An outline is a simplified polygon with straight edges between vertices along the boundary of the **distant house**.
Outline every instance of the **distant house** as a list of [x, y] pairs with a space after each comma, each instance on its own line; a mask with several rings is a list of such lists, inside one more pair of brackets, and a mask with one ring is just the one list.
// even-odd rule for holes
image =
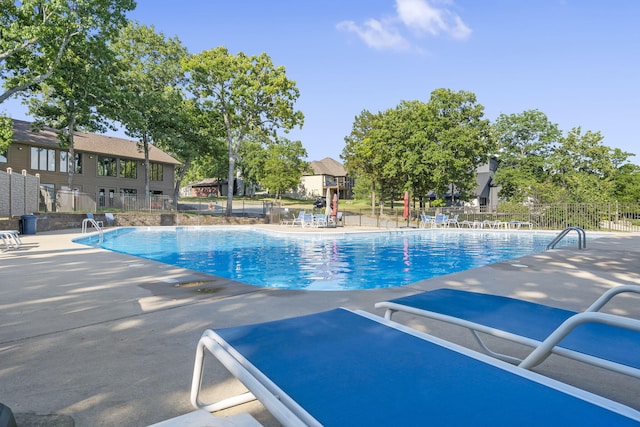
[[302, 177], [300, 185], [297, 192], [297, 196], [303, 198], [313, 198], [325, 195], [327, 188], [331, 189], [332, 194], [337, 192], [340, 199], [351, 199], [354, 182], [353, 178], [349, 177], [346, 172], [343, 165], [334, 159], [328, 157], [318, 161], [314, 161], [310, 162], [310, 167], [313, 173]]
[[[23, 170], [32, 175], [39, 174], [43, 197], [49, 192], [53, 193], [59, 190], [67, 190], [80, 193], [85, 193], [95, 198], [97, 208], [108, 208], [114, 205], [118, 195], [145, 195], [144, 155], [135, 141], [115, 137], [83, 132], [74, 132], [75, 170], [72, 189], [68, 185], [68, 149], [59, 146], [55, 129], [46, 128], [39, 132], [32, 131], [30, 122], [14, 120], [13, 140], [6, 152], [0, 154], [0, 168], [10, 168], [17, 173]], [[150, 194], [173, 196], [175, 181], [175, 168], [180, 162], [151, 144], [149, 153], [150, 163]]]
[[439, 195], [432, 191], [427, 196], [432, 200], [441, 197], [445, 199], [447, 206], [459, 206], [463, 205], [481, 210], [487, 212], [492, 212], [496, 210], [498, 203], [498, 194], [501, 188], [494, 185], [493, 181], [493, 177], [498, 167], [498, 163], [496, 159], [491, 158], [488, 162], [476, 168], [476, 178], [477, 182], [475, 194], [473, 194], [474, 198], [466, 201], [460, 199], [460, 195], [456, 186], [452, 184], [445, 194]]
[[489, 162], [477, 168], [476, 172], [478, 185], [477, 184], [476, 196], [476, 200], [471, 202], [471, 206], [477, 206], [487, 211], [492, 212], [496, 210], [498, 203], [498, 194], [501, 189], [493, 184], [493, 177], [498, 167], [498, 160], [491, 158]]

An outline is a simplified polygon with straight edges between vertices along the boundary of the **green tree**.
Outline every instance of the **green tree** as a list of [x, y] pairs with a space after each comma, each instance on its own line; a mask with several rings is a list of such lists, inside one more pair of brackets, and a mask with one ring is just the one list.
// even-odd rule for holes
[[433, 91], [427, 104], [427, 115], [422, 127], [418, 127], [413, 134], [415, 151], [423, 155], [416, 160], [407, 162], [408, 174], [414, 167], [420, 168], [421, 174], [414, 173], [413, 183], [418, 182], [431, 174], [432, 189], [441, 194], [447, 191], [451, 184], [455, 185], [464, 199], [476, 188], [476, 168], [487, 162], [489, 153], [494, 150], [494, 142], [490, 133], [490, 123], [484, 116], [484, 107], [478, 103], [475, 94], [467, 91], [454, 91], [447, 89], [438, 89]]
[[[267, 157], [267, 147], [271, 142], [259, 136], [251, 135], [247, 135], [244, 141], [238, 150], [238, 159], [237, 166], [241, 169], [243, 178], [249, 182], [260, 185], [265, 173], [265, 164]], [[228, 169], [224, 173], [228, 173]]]
[[[175, 113], [164, 117], [169, 120], [157, 129], [155, 140], [156, 145], [180, 161], [181, 165], [177, 167], [174, 191], [174, 202], [178, 200], [180, 187], [185, 180], [195, 175], [203, 163], [198, 163], [198, 159], [212, 159], [225, 160], [225, 148], [222, 128], [211, 126], [207, 119], [207, 115], [199, 109], [196, 101], [192, 99], [185, 99]], [[217, 177], [218, 175], [206, 174], [202, 177]], [[222, 170], [218, 164], [217, 168]]]
[[[376, 125], [376, 121], [380, 119], [382, 113], [373, 114], [367, 110], [363, 110], [359, 115], [354, 118], [354, 122], [350, 134], [344, 138], [345, 146], [341, 154], [345, 169], [348, 173], [356, 179], [356, 185], [360, 186], [365, 182], [369, 183], [368, 195], [370, 195], [372, 214], [375, 208], [377, 176], [373, 161], [376, 150], [371, 139], [371, 133]], [[360, 191], [359, 194], [364, 192]]]
[[615, 175], [613, 193], [613, 195], [617, 201], [628, 203], [640, 203], [640, 166], [628, 163], [619, 167]]
[[[0, 1], [0, 77], [3, 81], [4, 91], [0, 93], [0, 103], [11, 97], [22, 93], [40, 84], [50, 77], [59, 65], [72, 42], [95, 40], [116, 30], [126, 22], [125, 13], [135, 7], [135, 0], [25, 0], [19, 1]], [[6, 137], [0, 141], [0, 150], [7, 147], [11, 139]], [[7, 135], [7, 120], [4, 124], [0, 134]]]
[[211, 112], [211, 120], [221, 120], [224, 126], [228, 151], [228, 173], [227, 216], [232, 214], [233, 184], [239, 147], [248, 135], [257, 136], [261, 135], [265, 138], [273, 137], [279, 130], [287, 131], [303, 123], [303, 113], [294, 109], [294, 103], [300, 95], [294, 81], [287, 79], [284, 67], [274, 66], [270, 57], [264, 53], [258, 56], [248, 56], [242, 53], [231, 55], [225, 47], [218, 47], [192, 56], [184, 62], [184, 68], [190, 76], [190, 89], [200, 104], [202, 110]]
[[427, 103], [419, 101], [402, 101], [396, 108], [374, 115], [365, 110], [356, 118], [351, 134], [345, 138], [346, 145], [342, 154], [347, 170], [357, 176], [365, 176], [370, 179], [374, 188], [379, 190], [381, 209], [385, 199], [393, 200], [409, 189], [422, 200], [431, 189], [439, 194], [444, 193], [453, 183], [463, 195], [476, 187], [475, 169], [486, 161], [493, 146], [488, 119], [484, 119], [484, 108], [477, 102], [474, 94], [464, 91], [455, 92], [447, 89], [438, 89], [433, 91]]
[[407, 148], [404, 144], [411, 132], [405, 125], [407, 125], [401, 112], [402, 104], [399, 108], [386, 110], [375, 120], [374, 125], [369, 135], [369, 146], [372, 151], [373, 178], [376, 183], [380, 212], [382, 214], [386, 199], [390, 201], [393, 209], [393, 201], [405, 190], [409, 189], [409, 179], [404, 172], [403, 165]]
[[500, 115], [493, 124], [491, 129], [497, 144], [496, 156], [499, 161], [499, 167], [494, 177], [494, 182], [501, 186], [500, 197], [510, 201], [518, 202], [531, 201], [535, 203], [542, 203], [553, 197], [554, 191], [550, 175], [552, 168], [550, 164], [552, 154], [558, 145], [562, 134], [557, 124], [551, 123], [545, 114], [537, 110], [527, 110], [520, 114]]
[[309, 169], [308, 163], [303, 160], [308, 155], [300, 141], [294, 141], [284, 138], [273, 141], [267, 141], [265, 146], [258, 141], [248, 141], [241, 147], [239, 164], [242, 168], [243, 176], [265, 188], [275, 195], [277, 201], [284, 192], [297, 188], [303, 173]]
[[168, 38], [162, 33], [156, 32], [154, 28], [130, 22], [121, 32], [113, 47], [121, 72], [112, 77], [112, 85], [116, 95], [99, 110], [111, 119], [115, 120], [124, 126], [127, 135], [139, 141], [139, 147], [145, 158], [145, 199], [149, 199], [150, 177], [149, 146], [155, 141], [173, 131], [174, 122], [173, 117], [184, 105], [184, 98], [182, 91], [184, 76], [181, 63], [187, 55], [187, 51], [178, 38]]
[[80, 130], [104, 132], [108, 126], [103, 117], [97, 113], [97, 107], [105, 99], [111, 97], [112, 88], [106, 76], [117, 71], [114, 65], [114, 59], [104, 37], [96, 37], [89, 41], [78, 39], [72, 40], [59, 65], [47, 81], [40, 85], [40, 96], [29, 99], [29, 110], [36, 119], [33, 127], [37, 129], [47, 126], [56, 129], [60, 146], [68, 149], [67, 167], [69, 188], [73, 188], [75, 168], [74, 132]]
[[613, 197], [615, 185], [614, 180], [619, 168], [631, 154], [618, 149], [613, 149], [603, 144], [603, 136], [598, 132], [587, 131], [583, 134], [580, 127], [571, 130], [565, 137], [561, 138], [560, 143], [551, 156], [552, 166], [552, 181], [564, 192], [562, 201], [578, 203], [610, 201]]

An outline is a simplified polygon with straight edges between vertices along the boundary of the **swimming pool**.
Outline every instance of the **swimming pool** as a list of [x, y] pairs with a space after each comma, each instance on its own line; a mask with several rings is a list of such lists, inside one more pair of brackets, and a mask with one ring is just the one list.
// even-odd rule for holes
[[[543, 251], [556, 234], [545, 233], [439, 229], [427, 230], [345, 233], [280, 233], [247, 227], [214, 227], [157, 227], [121, 228], [105, 233], [102, 239], [97, 235], [79, 238], [75, 242], [215, 275], [262, 287], [315, 290], [347, 290], [381, 288], [406, 285], [421, 280], [491, 264]], [[575, 237], [567, 236], [562, 243], [575, 245], [577, 241]]]

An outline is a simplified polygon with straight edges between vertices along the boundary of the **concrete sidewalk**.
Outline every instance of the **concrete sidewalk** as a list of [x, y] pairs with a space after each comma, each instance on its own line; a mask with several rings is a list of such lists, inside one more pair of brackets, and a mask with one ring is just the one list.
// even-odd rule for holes
[[[605, 290], [617, 284], [640, 284], [640, 235], [615, 235], [588, 242], [588, 249], [564, 248], [396, 288], [359, 291], [285, 291], [260, 288], [200, 273], [76, 244], [70, 241], [79, 233], [60, 232], [23, 236], [23, 248], [0, 253], [0, 400], [22, 419], [22, 425], [131, 426], [144, 426], [192, 411], [189, 394], [196, 343], [204, 329], [260, 322], [311, 313], [341, 306], [383, 314], [373, 308], [374, 302], [445, 286], [511, 296], [576, 310], [583, 310]], [[538, 372], [640, 409], [640, 381], [553, 356]], [[397, 320], [452, 341], [476, 348], [469, 333], [453, 327], [399, 315]], [[208, 364], [208, 393], [226, 396], [243, 388], [221, 365], [214, 362]], [[225, 411], [221, 415], [248, 411], [265, 426], [279, 425], [257, 401]], [[640, 297], [623, 296], [611, 308], [614, 312], [640, 318]], [[504, 349], [512, 345], [499, 343]]]

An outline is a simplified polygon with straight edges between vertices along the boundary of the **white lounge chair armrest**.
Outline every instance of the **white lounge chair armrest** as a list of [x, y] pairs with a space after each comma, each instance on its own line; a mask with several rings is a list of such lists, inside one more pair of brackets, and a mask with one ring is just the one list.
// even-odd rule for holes
[[[530, 369], [536, 366], [546, 359], [552, 352], [555, 347], [577, 327], [586, 323], [599, 323], [631, 330], [640, 331], [640, 320], [605, 313], [595, 312], [582, 312], [571, 317], [564, 322], [532, 352], [518, 365], [526, 369]], [[638, 369], [630, 367], [627, 369], [616, 363], [607, 361], [600, 359], [602, 365], [616, 371], [636, 377], [640, 377]], [[587, 361], [591, 357], [585, 356], [584, 361]]]
[[629, 292], [636, 293], [640, 294], [640, 286], [636, 285], [621, 285], [608, 290], [597, 299], [590, 307], [585, 310], [587, 312], [597, 312], [605, 305], [615, 296], [621, 293]]

